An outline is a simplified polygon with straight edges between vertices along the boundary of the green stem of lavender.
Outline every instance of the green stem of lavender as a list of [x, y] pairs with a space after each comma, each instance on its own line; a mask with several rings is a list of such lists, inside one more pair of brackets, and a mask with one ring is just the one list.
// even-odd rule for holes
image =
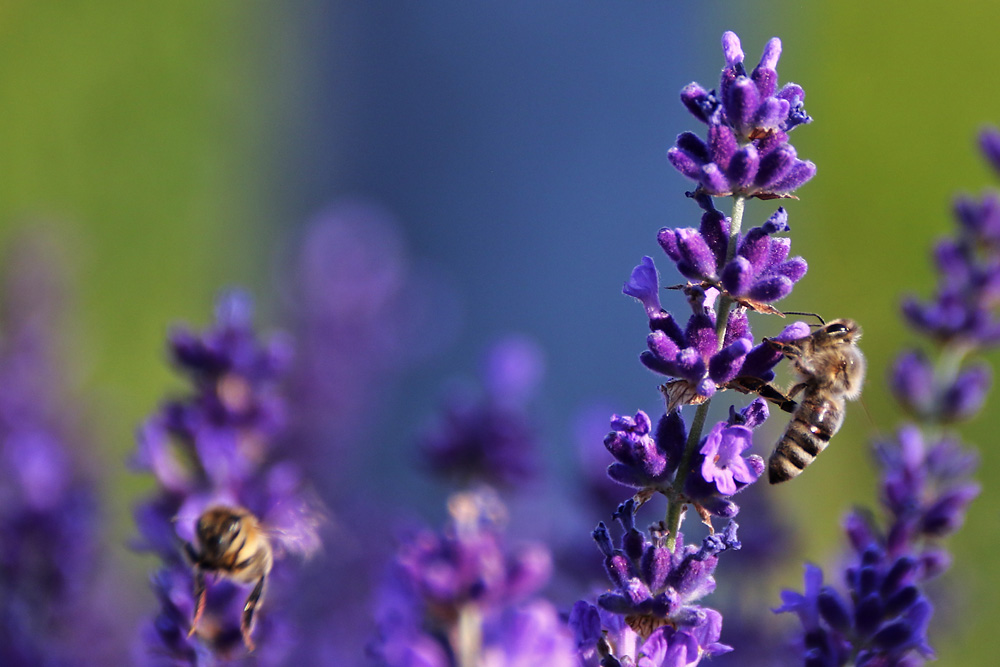
[[[676, 538], [682, 522], [686, 507], [683, 490], [689, 468], [704, 429], [711, 402], [711, 398], [697, 407], [681, 460], [668, 499], [668, 504], [664, 524], [667, 530], [667, 549], [674, 550], [676, 543]], [[746, 200], [743, 196], [735, 196], [730, 222], [729, 237], [726, 258], [726, 264], [735, 257]], [[719, 300], [716, 329], [719, 347], [721, 350], [729, 314], [734, 301], [727, 295], [722, 295]]]

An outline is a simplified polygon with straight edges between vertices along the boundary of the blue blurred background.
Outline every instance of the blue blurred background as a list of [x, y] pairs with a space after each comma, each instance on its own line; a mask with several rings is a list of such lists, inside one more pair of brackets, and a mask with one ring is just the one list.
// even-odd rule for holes
[[[507, 332], [535, 337], [546, 353], [547, 380], [539, 401], [552, 471], [570, 484], [573, 422], [587, 405], [602, 404], [619, 413], [660, 409], [657, 380], [636, 362], [646, 331], [641, 309], [620, 293], [621, 285], [643, 254], [661, 257], [654, 235], [660, 227], [695, 225], [697, 207], [682, 194], [691, 187], [664, 157], [678, 132], [700, 128], [679, 104], [678, 91], [692, 79], [713, 88], [723, 63], [718, 40], [725, 29], [739, 32], [750, 64], [773, 34], [783, 39], [780, 79], [803, 84], [814, 123], [792, 135], [800, 156], [818, 164], [818, 176], [788, 205], [794, 253], [809, 260], [810, 272], [782, 307], [859, 319], [871, 368], [864, 400], [808, 481], [772, 491], [802, 536], [798, 558], [825, 563], [841, 544], [839, 517], [853, 503], [873, 500], [866, 445], [869, 433], [891, 430], [898, 417], [884, 395], [884, 368], [907, 336], [898, 319], [897, 299], [905, 292], [925, 293], [931, 284], [928, 245], [950, 228], [949, 201], [955, 190], [978, 191], [990, 181], [972, 141], [981, 124], [1000, 121], [1000, 91], [992, 87], [996, 4], [970, 1], [947, 11], [922, 0], [899, 12], [855, 0], [836, 3], [605, 3], [593, 2], [423, 3], [311, 1], [278, 7], [264, 2], [48, 3], [7, 0], [0, 5], [0, 215], [5, 240], [24, 228], [45, 227], [63, 239], [65, 268], [73, 277], [74, 325], [64, 333], [72, 364], [67, 377], [85, 402], [100, 450], [83, 454], [102, 470], [111, 544], [141, 591], [149, 564], [126, 550], [133, 502], [150, 484], [125, 468], [136, 426], [178, 382], [165, 365], [163, 339], [172, 322], [207, 323], [214, 296], [225, 285], [246, 285], [257, 295], [263, 321], [279, 328], [288, 309], [286, 285], [306, 221], [346, 197], [370, 200], [397, 220], [406, 254], [428, 291], [431, 346], [414, 339], [412, 356], [374, 406], [380, 422], [360, 471], [371, 484], [426, 515], [440, 514], [441, 497], [415, 479], [408, 452], [450, 377], [473, 374], [484, 347]], [[1000, 580], [991, 550], [1000, 535], [995, 519], [1000, 501], [988, 482], [1000, 459], [989, 445], [993, 401], [965, 437], [983, 448], [983, 492], [956, 542], [955, 595], [969, 611], [939, 646], [943, 664], [986, 664], [975, 647], [987, 646]], [[800, 585], [797, 565], [778, 581], [760, 611], [776, 605], [781, 585]], [[752, 202], [747, 221], [758, 225], [775, 209], [772, 202]], [[774, 333], [781, 324], [759, 320], [758, 335]]]

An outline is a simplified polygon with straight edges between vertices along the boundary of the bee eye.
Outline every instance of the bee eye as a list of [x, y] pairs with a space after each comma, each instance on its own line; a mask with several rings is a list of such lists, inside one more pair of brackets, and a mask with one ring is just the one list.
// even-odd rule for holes
[[850, 330], [843, 324], [839, 323], [835, 323], [830, 325], [827, 330], [828, 333], [834, 335], [846, 333]]

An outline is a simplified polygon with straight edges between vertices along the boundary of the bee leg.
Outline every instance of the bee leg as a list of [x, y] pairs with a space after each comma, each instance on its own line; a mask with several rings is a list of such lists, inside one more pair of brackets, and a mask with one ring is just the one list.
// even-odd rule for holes
[[807, 383], [800, 383], [795, 385], [789, 390], [788, 395], [789, 398], [793, 398], [807, 387]]
[[778, 341], [771, 339], [765, 339], [765, 342], [773, 349], [783, 354], [788, 358], [796, 358], [801, 357], [803, 353], [802, 344], [798, 341], [792, 341], [788, 342]]
[[195, 607], [190, 629], [188, 635], [189, 637], [194, 634], [204, 611], [206, 599], [206, 589], [204, 573], [201, 568], [196, 566], [195, 569], [195, 580], [194, 589]]
[[254, 613], [262, 598], [266, 575], [260, 578], [247, 600], [243, 612], [241, 620], [241, 630], [245, 644], [249, 652], [252, 652], [255, 648], [251, 635], [253, 629]]

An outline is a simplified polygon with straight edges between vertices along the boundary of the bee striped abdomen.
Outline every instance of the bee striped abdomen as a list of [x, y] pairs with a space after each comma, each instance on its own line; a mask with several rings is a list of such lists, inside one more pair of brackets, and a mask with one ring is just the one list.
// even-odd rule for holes
[[825, 396], [820, 392], [808, 392], [796, 411], [784, 434], [777, 444], [769, 460], [768, 470], [770, 483], [774, 484], [786, 481], [800, 474], [826, 447], [832, 437], [841, 427], [844, 417], [845, 399], [841, 396]]

